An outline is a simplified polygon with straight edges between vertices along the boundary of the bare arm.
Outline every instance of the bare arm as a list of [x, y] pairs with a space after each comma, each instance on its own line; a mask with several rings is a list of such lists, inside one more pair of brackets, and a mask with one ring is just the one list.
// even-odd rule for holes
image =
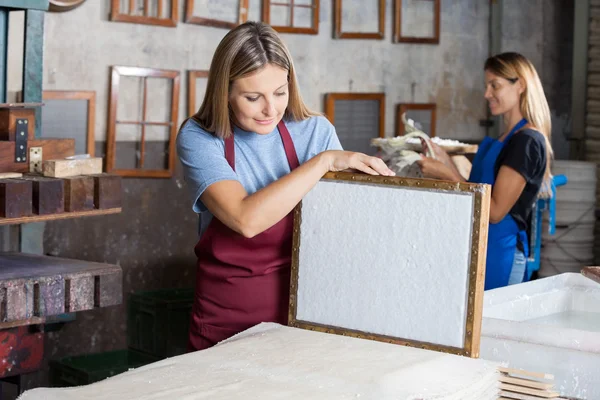
[[240, 183], [232, 180], [220, 181], [209, 186], [202, 195], [200, 199], [212, 214], [224, 224], [233, 230], [249, 238], [262, 232], [274, 225], [288, 214], [327, 172], [354, 169], [374, 175], [394, 175], [380, 158], [366, 156], [365, 154], [340, 151], [327, 151], [317, 155], [287, 175], [251, 195], [248, 194]]
[[507, 166], [502, 166], [499, 171], [493, 187], [490, 206], [490, 214], [489, 218], [491, 223], [498, 223], [507, 215], [515, 204], [525, 188], [526, 182], [525, 178], [515, 170]]

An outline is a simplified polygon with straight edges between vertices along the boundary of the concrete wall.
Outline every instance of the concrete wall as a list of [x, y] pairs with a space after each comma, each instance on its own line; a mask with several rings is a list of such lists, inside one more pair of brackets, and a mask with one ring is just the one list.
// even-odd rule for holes
[[[442, 2], [441, 43], [437, 45], [392, 44], [392, 0], [386, 1], [386, 27], [384, 40], [332, 40], [332, 0], [321, 0], [319, 35], [282, 34], [295, 60], [304, 99], [313, 108], [323, 111], [323, 96], [326, 92], [365, 91], [384, 91], [386, 95], [386, 135], [394, 134], [396, 104], [403, 102], [435, 102], [438, 106], [438, 136], [478, 141], [484, 137], [485, 130], [479, 126], [479, 120], [486, 118], [482, 64], [488, 55], [489, 6], [486, 0], [446, 0]], [[192, 248], [196, 240], [195, 229], [196, 218], [191, 209], [179, 166], [172, 179], [124, 179], [124, 209], [122, 215], [51, 222], [46, 225], [44, 246], [47, 254], [120, 264], [124, 270], [124, 294], [139, 290], [192, 285], [195, 273]], [[60, 14], [48, 13], [46, 23], [44, 90], [95, 90], [97, 94], [96, 119], [97, 152], [103, 154], [108, 106], [109, 70], [111, 65], [137, 66], [178, 70], [182, 72], [179, 121], [185, 119], [187, 88], [185, 71], [189, 69], [208, 69], [213, 51], [226, 30], [180, 23], [177, 28], [171, 28], [109, 22], [109, 1], [90, 0], [75, 10]], [[557, 9], [546, 1], [524, 2], [508, 0], [505, 13], [503, 50], [520, 50], [538, 65], [544, 65], [541, 74], [547, 83], [562, 75], [562, 69], [549, 66], [558, 57], [566, 57], [557, 49], [563, 43], [544, 39], [547, 31], [560, 35], [564, 28], [550, 19], [539, 18], [540, 10]], [[125, 348], [125, 307], [121, 306], [76, 314], [78, 320], [65, 325], [61, 330], [46, 334], [46, 359]], [[10, 50], [9, 89], [16, 91], [20, 89], [19, 45], [17, 40]], [[30, 387], [47, 384], [47, 370], [29, 376], [26, 385]], [[250, 0], [250, 18], [258, 16], [258, 0]], [[18, 33], [23, 18], [14, 15], [11, 30]], [[180, 4], [180, 22], [185, 11]], [[363, 8], [365, 2], [352, 1]]]

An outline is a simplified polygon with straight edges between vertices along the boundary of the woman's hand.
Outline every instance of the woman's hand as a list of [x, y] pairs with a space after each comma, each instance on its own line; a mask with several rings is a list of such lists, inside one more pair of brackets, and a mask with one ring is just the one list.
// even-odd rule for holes
[[[446, 151], [442, 149], [439, 145], [430, 140], [429, 143], [434, 154], [433, 153], [434, 158], [442, 162], [448, 166], [453, 162], [450, 157]], [[423, 151], [423, 154], [427, 155], [426, 153], [428, 149], [427, 145], [424, 139], [421, 138], [421, 142]]]
[[323, 152], [322, 154], [326, 161], [328, 167], [328, 171], [334, 172], [352, 169], [361, 171], [371, 175], [377, 175], [394, 176], [395, 174], [392, 170], [388, 168], [384, 161], [377, 157], [373, 157], [362, 153], [334, 150]]
[[426, 157], [422, 155], [420, 161], [416, 161], [420, 167], [423, 175], [425, 178], [429, 178], [447, 180], [456, 180], [453, 173], [452, 169], [447, 166], [446, 164], [441, 161]]

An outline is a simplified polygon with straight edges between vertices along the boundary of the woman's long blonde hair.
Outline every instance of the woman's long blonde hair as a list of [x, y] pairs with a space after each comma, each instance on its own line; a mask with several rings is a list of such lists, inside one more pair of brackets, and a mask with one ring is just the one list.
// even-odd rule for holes
[[547, 159], [544, 182], [548, 184], [551, 177], [551, 165], [553, 154], [551, 143], [551, 119], [549, 107], [544, 92], [541, 82], [536, 70], [531, 62], [521, 54], [513, 52], [505, 52], [486, 59], [484, 69], [496, 75], [506, 79], [514, 83], [518, 80], [523, 81], [524, 90], [520, 98], [520, 111], [524, 118], [533, 126], [540, 130], [544, 136], [546, 144]]
[[292, 58], [287, 48], [275, 30], [268, 25], [260, 22], [246, 22], [231, 30], [222, 40], [216, 50], [212, 60], [209, 72], [207, 86], [203, 102], [198, 112], [191, 117], [204, 129], [222, 138], [227, 138], [232, 132], [232, 117], [228, 99], [232, 83], [236, 80], [254, 72], [270, 64], [278, 66], [288, 71], [288, 78], [289, 102], [283, 117], [285, 120], [300, 121], [319, 114], [309, 110], [303, 101], [300, 94]]

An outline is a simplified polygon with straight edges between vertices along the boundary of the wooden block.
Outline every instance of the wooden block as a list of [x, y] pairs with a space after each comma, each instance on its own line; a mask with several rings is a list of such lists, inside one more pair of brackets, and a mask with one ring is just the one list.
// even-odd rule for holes
[[95, 292], [95, 302], [96, 307], [104, 307], [121, 304], [122, 302], [122, 270], [117, 273], [113, 272], [109, 274], [103, 274], [96, 277]]
[[62, 159], [48, 160], [43, 162], [43, 175], [49, 177], [65, 177], [85, 175], [98, 174], [102, 173], [102, 157], [90, 157], [92, 158], [72, 159]]
[[95, 207], [99, 209], [120, 208], [122, 204], [122, 193], [121, 176], [113, 174], [102, 174], [98, 175], [94, 175], [94, 201]]
[[65, 211], [64, 200], [64, 181], [61, 179], [48, 178], [36, 175], [25, 175], [22, 179], [27, 180], [32, 182], [33, 200], [33, 213], [39, 215], [44, 215], [61, 213]]
[[65, 291], [66, 297], [65, 312], [74, 312], [93, 309], [94, 307], [94, 296], [95, 292], [94, 287], [95, 280], [93, 275], [86, 275], [74, 277], [65, 281]]
[[17, 128], [17, 120], [21, 120], [27, 127], [27, 140], [33, 140], [35, 133], [35, 108], [0, 108], [0, 140], [5, 141], [15, 141], [15, 135]]
[[94, 179], [90, 176], [77, 176], [75, 177], [67, 177], [63, 178], [64, 182], [64, 201], [65, 211], [70, 212], [88, 210], [94, 209]]
[[61, 277], [46, 277], [38, 279], [38, 283], [34, 287], [34, 314], [39, 317], [58, 315], [64, 313], [65, 307], [65, 280]]
[[23, 176], [23, 174], [22, 173], [12, 172], [3, 172], [5, 173], [0, 173], [0, 179], [19, 178]]
[[16, 218], [26, 216], [30, 216], [32, 213], [32, 184], [31, 182], [19, 179], [5, 179], [0, 181], [0, 217], [9, 218]]
[[[46, 138], [28, 141], [28, 149], [39, 146], [42, 150], [42, 160], [63, 158], [74, 155], [75, 151], [75, 139], [47, 139]], [[0, 141], [0, 172], [17, 172], [26, 173], [30, 171], [28, 158], [24, 162], [15, 162], [15, 141]], [[29, 151], [26, 152], [28, 157]]]

